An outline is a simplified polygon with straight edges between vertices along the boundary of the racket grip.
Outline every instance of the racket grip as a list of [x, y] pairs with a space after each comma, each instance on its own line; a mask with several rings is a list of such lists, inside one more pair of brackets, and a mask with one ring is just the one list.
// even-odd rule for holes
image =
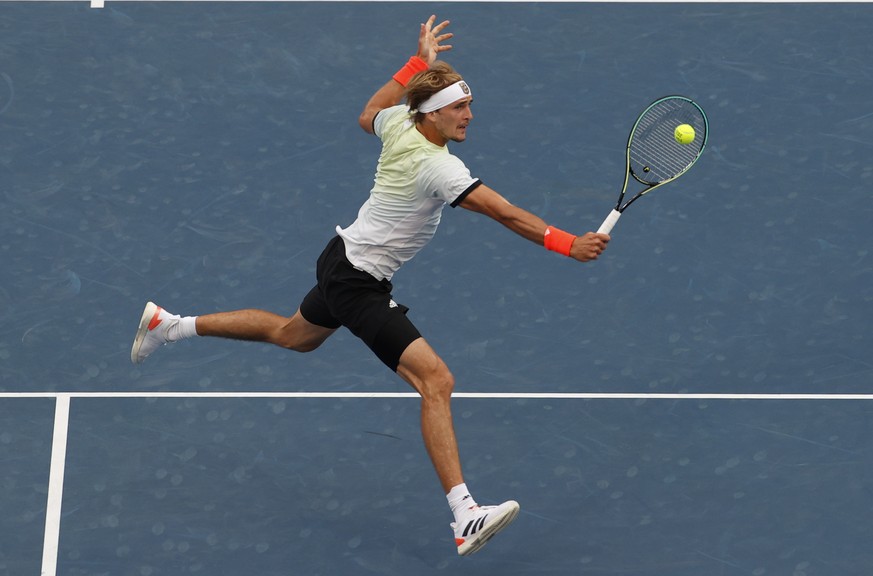
[[622, 213], [614, 209], [613, 209], [601, 225], [597, 232], [601, 234], [609, 234], [620, 217]]

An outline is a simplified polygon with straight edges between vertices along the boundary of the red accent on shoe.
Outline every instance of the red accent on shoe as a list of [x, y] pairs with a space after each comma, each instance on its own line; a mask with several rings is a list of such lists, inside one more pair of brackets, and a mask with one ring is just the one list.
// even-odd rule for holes
[[162, 308], [158, 306], [155, 313], [150, 321], [148, 325], [148, 330], [150, 331], [156, 328], [163, 321], [159, 318], [160, 312], [161, 314]]
[[455, 538], [455, 541], [457, 546], [461, 546], [465, 541], [464, 539], [460, 538]]

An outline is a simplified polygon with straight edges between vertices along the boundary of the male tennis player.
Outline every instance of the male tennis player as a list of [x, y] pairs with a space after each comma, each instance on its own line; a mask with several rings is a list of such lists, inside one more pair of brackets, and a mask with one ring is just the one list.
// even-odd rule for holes
[[382, 149], [372, 190], [354, 222], [346, 228], [337, 227], [337, 233], [317, 260], [317, 285], [305, 296], [296, 313], [290, 318], [254, 309], [183, 318], [169, 313], [150, 302], [145, 307], [132, 348], [131, 360], [138, 364], [163, 344], [196, 335], [266, 342], [303, 353], [316, 349], [342, 325], [364, 341], [374, 353], [421, 395], [421, 426], [424, 443], [454, 514], [453, 529], [459, 555], [473, 554], [517, 516], [520, 507], [514, 500], [495, 506], [478, 506], [464, 483], [450, 408], [454, 380], [450, 370], [407, 317], [408, 308], [393, 301], [391, 279], [395, 272], [433, 238], [445, 206], [460, 207], [487, 215], [528, 240], [583, 262], [596, 258], [605, 248], [610, 236], [592, 233], [578, 237], [550, 226], [536, 216], [513, 205], [470, 173], [461, 160], [448, 152], [447, 142], [464, 142], [471, 118], [472, 88], [447, 64], [437, 60], [437, 55], [452, 48], [442, 43], [453, 36], [443, 32], [449, 21], [435, 25], [435, 15], [420, 27], [418, 51], [368, 102], [358, 120], [364, 130], [381, 138]]

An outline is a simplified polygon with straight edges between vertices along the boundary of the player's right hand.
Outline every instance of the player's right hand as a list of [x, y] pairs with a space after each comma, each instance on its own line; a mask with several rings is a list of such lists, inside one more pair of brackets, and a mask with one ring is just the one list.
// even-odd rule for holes
[[601, 253], [605, 250], [610, 239], [610, 235], [589, 232], [582, 236], [577, 236], [571, 247], [569, 256], [581, 262], [585, 262], [597, 259]]

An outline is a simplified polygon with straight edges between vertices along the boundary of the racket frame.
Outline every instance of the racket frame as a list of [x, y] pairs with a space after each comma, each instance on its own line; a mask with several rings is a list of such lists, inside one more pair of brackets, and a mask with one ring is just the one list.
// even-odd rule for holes
[[[598, 229], [598, 233], [609, 234], [621, 215], [633, 202], [659, 187], [678, 178], [692, 167], [700, 157], [707, 143], [709, 128], [707, 117], [701, 106], [691, 99], [680, 95], [668, 95], [655, 100], [640, 113], [629, 134], [626, 149], [626, 166], [624, 180], [621, 192], [614, 208]], [[653, 183], [646, 182], [636, 175], [631, 166], [631, 144], [639, 123], [650, 109], [664, 101], [671, 99], [680, 99], [694, 106], [700, 114], [703, 121], [703, 140], [696, 156], [683, 170], [671, 177], [659, 182]], [[640, 183], [646, 186], [629, 200], [622, 205], [627, 189], [631, 174]]]

